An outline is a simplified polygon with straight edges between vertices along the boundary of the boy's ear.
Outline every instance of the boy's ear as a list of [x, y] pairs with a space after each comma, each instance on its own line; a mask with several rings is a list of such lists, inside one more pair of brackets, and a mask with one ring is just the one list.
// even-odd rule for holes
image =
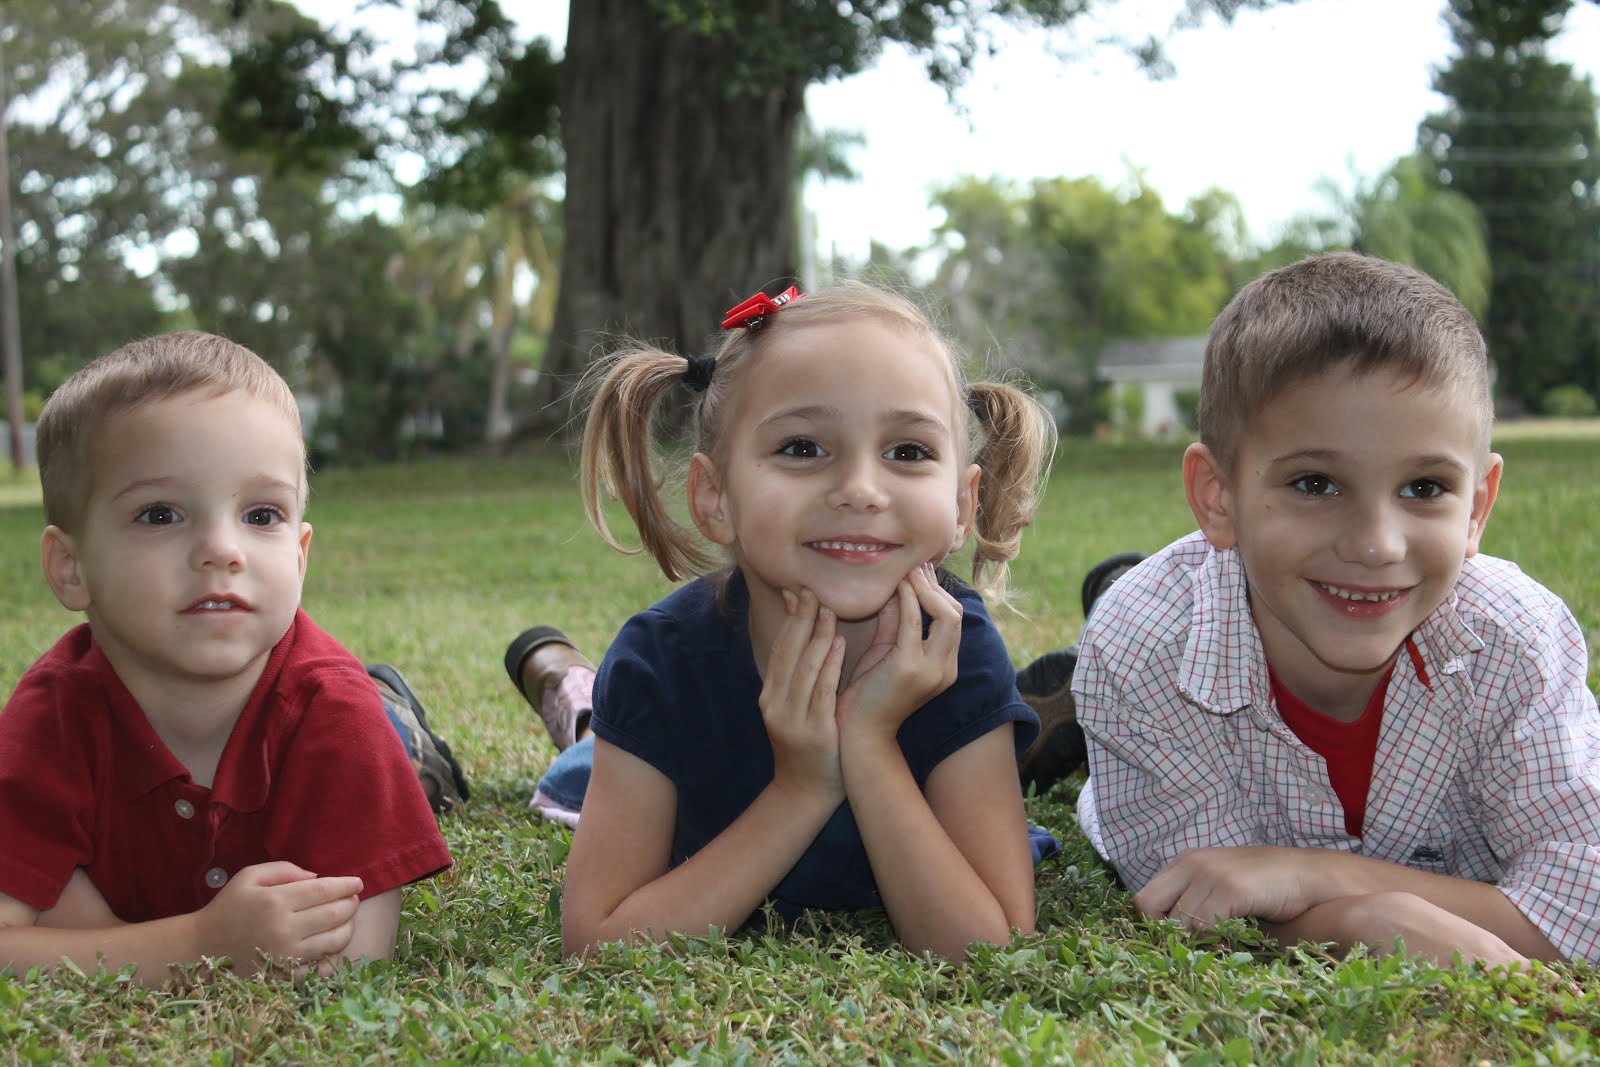
[[1223, 551], [1238, 544], [1233, 503], [1226, 469], [1208, 446], [1197, 442], [1188, 446], [1183, 457], [1183, 479], [1187, 500], [1201, 530], [1213, 547]]
[[698, 530], [713, 543], [725, 546], [733, 543], [735, 534], [726, 497], [714, 464], [708, 456], [697, 452], [692, 457], [688, 472], [687, 493], [691, 516]]
[[1498, 489], [1504, 466], [1501, 454], [1491, 453], [1489, 457], [1489, 467], [1474, 492], [1473, 497], [1466, 553], [1467, 558], [1476, 555], [1479, 550], [1481, 538], [1498, 494]]
[[77, 551], [72, 537], [56, 525], [47, 525], [41, 540], [41, 562], [46, 580], [59, 602], [70, 611], [84, 611], [90, 606], [91, 600], [88, 590], [82, 579], [78, 564]]
[[974, 463], [968, 466], [961, 479], [958, 489], [958, 511], [956, 528], [949, 552], [953, 554], [965, 546], [972, 532], [977, 508], [978, 490], [981, 481], [982, 469], [978, 464]]

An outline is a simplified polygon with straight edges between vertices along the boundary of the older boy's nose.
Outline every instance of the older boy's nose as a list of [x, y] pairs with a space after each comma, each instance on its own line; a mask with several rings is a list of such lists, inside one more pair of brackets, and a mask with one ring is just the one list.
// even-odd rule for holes
[[1380, 566], [1402, 561], [1407, 553], [1403, 518], [1392, 508], [1379, 504], [1355, 510], [1350, 516], [1341, 531], [1337, 549], [1340, 558], [1348, 562], [1369, 566]]

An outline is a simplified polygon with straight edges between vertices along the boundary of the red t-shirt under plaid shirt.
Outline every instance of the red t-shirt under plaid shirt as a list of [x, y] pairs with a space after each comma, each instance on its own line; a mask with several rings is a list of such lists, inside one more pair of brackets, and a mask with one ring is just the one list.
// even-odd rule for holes
[[1271, 688], [1280, 715], [1297, 737], [1326, 761], [1330, 781], [1343, 807], [1346, 831], [1353, 837], [1361, 836], [1386, 692], [1394, 668], [1385, 671], [1362, 713], [1354, 721], [1344, 722], [1330, 717], [1308, 706], [1286, 688], [1268, 665]]

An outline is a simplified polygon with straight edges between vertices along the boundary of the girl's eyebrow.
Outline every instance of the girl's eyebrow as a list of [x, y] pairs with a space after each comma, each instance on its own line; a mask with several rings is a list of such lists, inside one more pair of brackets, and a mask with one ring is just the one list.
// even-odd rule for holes
[[[836, 421], [843, 418], [843, 410], [830, 405], [803, 405], [781, 409], [763, 418], [760, 425], [766, 426], [788, 420], [817, 422]], [[912, 429], [946, 431], [947, 427], [944, 421], [924, 411], [916, 409], [898, 409], [885, 413], [884, 420], [887, 424]]]

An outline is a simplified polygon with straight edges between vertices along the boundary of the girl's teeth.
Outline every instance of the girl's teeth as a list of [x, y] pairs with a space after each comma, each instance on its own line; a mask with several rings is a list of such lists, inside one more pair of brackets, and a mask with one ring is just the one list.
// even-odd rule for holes
[[881, 546], [873, 544], [861, 544], [839, 541], [821, 541], [816, 543], [817, 547], [822, 549], [844, 551], [872, 551]]

